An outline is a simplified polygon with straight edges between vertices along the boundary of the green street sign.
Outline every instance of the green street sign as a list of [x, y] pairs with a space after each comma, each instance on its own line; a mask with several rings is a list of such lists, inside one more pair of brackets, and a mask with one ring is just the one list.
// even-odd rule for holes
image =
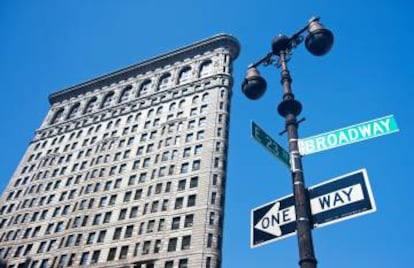
[[301, 155], [306, 155], [319, 152], [354, 143], [359, 142], [389, 134], [399, 131], [396, 121], [393, 115], [389, 115], [384, 117], [361, 123], [336, 130], [328, 132], [302, 139], [299, 139], [298, 143], [299, 147], [299, 151]]
[[253, 138], [266, 148], [267, 150], [289, 167], [290, 167], [290, 157], [288, 152], [275, 141], [262, 129], [254, 122], [252, 120], [252, 134]]

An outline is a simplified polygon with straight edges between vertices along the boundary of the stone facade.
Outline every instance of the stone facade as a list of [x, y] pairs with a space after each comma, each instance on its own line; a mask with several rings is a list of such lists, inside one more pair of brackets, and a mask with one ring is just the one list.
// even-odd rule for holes
[[232, 80], [232, 63], [239, 54], [239, 43], [233, 36], [221, 34], [194, 44], [50, 95], [51, 107], [0, 199], [0, 257], [11, 267], [41, 267], [111, 267], [174, 268], [178, 267], [211, 268], [220, 267], [226, 172], [226, 164]]

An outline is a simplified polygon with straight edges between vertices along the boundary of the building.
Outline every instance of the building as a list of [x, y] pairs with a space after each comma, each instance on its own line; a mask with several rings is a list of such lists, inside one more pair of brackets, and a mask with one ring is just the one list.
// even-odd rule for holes
[[47, 114], [0, 199], [0, 257], [10, 267], [130, 267], [153, 268], [211, 268], [220, 267], [226, 172], [230, 102], [232, 94], [232, 63], [239, 54], [239, 43], [233, 36], [221, 34], [208, 39], [52, 94], [49, 98], [51, 106]]

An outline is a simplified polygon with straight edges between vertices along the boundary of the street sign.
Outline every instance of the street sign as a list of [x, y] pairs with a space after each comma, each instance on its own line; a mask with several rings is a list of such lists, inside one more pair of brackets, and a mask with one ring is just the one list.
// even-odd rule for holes
[[[355, 217], [374, 212], [376, 208], [374, 199], [365, 169], [361, 169], [341, 176], [311, 187], [308, 190], [311, 208], [313, 228], [317, 228]], [[296, 232], [296, 216], [294, 206], [294, 199], [293, 195], [289, 195], [256, 208], [252, 210], [251, 219], [251, 247], [256, 247], [294, 235]]]
[[319, 152], [354, 143], [359, 142], [389, 134], [400, 131], [393, 115], [389, 115], [384, 117], [361, 123], [321, 134], [298, 140], [299, 149], [300, 155], [306, 155]]
[[252, 137], [262, 145], [271, 153], [277, 158], [289, 167], [290, 167], [290, 157], [288, 152], [281, 146], [269, 135], [261, 128], [254, 122], [252, 121]]

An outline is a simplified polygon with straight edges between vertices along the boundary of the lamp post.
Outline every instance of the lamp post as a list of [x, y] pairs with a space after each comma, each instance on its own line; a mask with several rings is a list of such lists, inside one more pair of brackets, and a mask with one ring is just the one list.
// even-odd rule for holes
[[[292, 80], [287, 65], [288, 58], [296, 47], [305, 40], [305, 46], [310, 53], [316, 56], [321, 56], [326, 54], [332, 47], [334, 38], [332, 32], [327, 29], [319, 22], [319, 18], [314, 17], [309, 20], [307, 25], [290, 37], [283, 35], [277, 36], [272, 42], [272, 51], [257, 62], [248, 67], [247, 74], [242, 84], [242, 91], [249, 99], [256, 100], [263, 96], [266, 90], [266, 81], [261, 77], [257, 67], [262, 64], [267, 65], [274, 65], [281, 70], [281, 83], [283, 87], [283, 95], [282, 100], [278, 106], [278, 112], [285, 120], [285, 131], [288, 137], [291, 168], [291, 173], [295, 203], [296, 223], [299, 252], [299, 264], [301, 268], [315, 268], [317, 265], [312, 238], [312, 221], [309, 200], [303, 174], [301, 157], [299, 153], [298, 142], [298, 123], [297, 116], [301, 113], [302, 105], [294, 96], [291, 87]], [[308, 34], [304, 40], [303, 35], [307, 30]]]

